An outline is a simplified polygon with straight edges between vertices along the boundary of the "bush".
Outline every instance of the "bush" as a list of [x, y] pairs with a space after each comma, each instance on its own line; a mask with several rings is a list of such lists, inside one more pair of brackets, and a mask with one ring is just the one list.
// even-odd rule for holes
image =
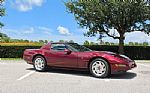
[[[22, 58], [23, 52], [26, 49], [38, 49], [42, 46], [0, 46], [0, 58]], [[150, 46], [125, 46], [125, 55], [129, 56], [131, 59], [146, 60], [150, 60], [150, 53], [149, 55], [150, 50]], [[116, 52], [116, 54], [118, 50], [118, 46], [114, 46], [100, 45], [102, 46], [98, 45], [93, 45], [89, 46], [85, 46], [88, 47], [93, 50], [100, 51], [107, 51]]]
[[37, 49], [41, 47], [42, 46], [0, 46], [0, 58], [22, 58], [24, 50], [27, 49]]
[[[126, 55], [132, 59], [137, 60], [150, 60], [150, 53], [149, 55], [150, 50], [150, 46], [125, 46], [124, 49], [125, 55]], [[90, 46], [85, 46], [93, 50], [100, 51], [109, 51], [118, 53], [118, 48], [120, 47], [116, 46], [112, 46], [102, 45], [101, 46], [97, 45], [94, 45]]]

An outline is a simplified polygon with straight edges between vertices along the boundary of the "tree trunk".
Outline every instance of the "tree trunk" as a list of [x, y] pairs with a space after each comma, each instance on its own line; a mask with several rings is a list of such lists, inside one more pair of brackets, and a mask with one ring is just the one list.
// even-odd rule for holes
[[119, 43], [119, 51], [118, 49], [119, 54], [124, 54], [124, 34], [120, 34]]

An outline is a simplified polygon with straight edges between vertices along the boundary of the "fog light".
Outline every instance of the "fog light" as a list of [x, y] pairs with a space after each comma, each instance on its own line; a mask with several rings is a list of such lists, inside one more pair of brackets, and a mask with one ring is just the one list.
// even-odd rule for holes
[[122, 64], [115, 64], [116, 67], [126, 67], [126, 65]]

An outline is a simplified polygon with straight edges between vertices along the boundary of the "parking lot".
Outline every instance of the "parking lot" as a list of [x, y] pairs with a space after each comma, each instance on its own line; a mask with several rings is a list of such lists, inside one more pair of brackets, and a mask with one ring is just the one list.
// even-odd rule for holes
[[1, 60], [0, 63], [0, 93], [150, 93], [150, 62], [138, 62], [137, 65], [138, 67], [124, 74], [122, 74], [112, 75], [111, 77], [102, 79], [92, 77], [88, 72], [82, 71], [76, 71], [55, 69], [51, 69], [46, 72], [35, 72], [32, 66], [27, 64], [22, 60], [14, 61], [5, 61]]

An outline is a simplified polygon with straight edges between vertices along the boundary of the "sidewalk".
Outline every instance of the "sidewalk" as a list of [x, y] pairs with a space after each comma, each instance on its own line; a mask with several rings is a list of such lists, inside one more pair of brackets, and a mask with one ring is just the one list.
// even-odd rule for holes
[[135, 62], [140, 63], [145, 63], [150, 62], [150, 60], [134, 60]]

